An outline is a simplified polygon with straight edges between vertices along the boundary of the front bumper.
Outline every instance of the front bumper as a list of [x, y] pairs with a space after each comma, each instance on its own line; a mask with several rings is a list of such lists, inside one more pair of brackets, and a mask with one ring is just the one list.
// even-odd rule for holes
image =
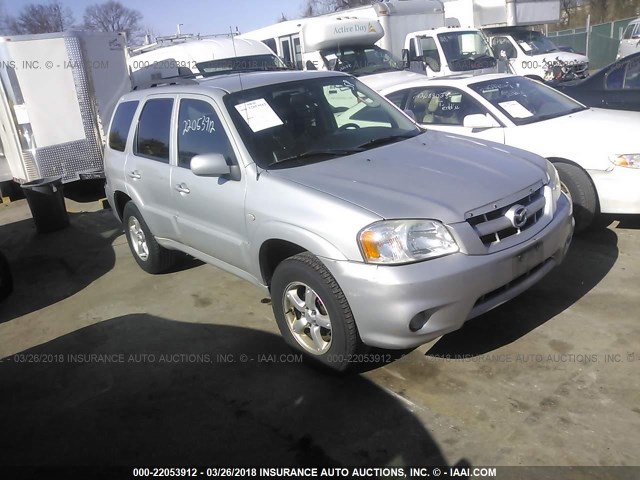
[[[563, 260], [570, 243], [573, 231], [573, 221], [570, 204], [565, 196], [561, 195], [556, 214], [551, 223], [537, 235], [522, 244], [492, 254], [478, 255], [455, 254], [432, 260], [400, 266], [379, 266], [363, 263], [322, 259], [341, 287], [351, 307], [362, 341], [367, 345], [393, 349], [412, 348], [461, 327], [465, 321], [481, 314], [509, 300], [533, 285]], [[538, 261], [524, 272], [517, 264], [519, 255], [535, 250]], [[421, 315], [429, 320], [415, 332], [409, 326], [413, 318]]]
[[600, 206], [601, 213], [617, 214], [635, 214], [640, 213], [640, 169], [614, 166], [610, 171], [588, 171], [592, 178], [598, 195]]

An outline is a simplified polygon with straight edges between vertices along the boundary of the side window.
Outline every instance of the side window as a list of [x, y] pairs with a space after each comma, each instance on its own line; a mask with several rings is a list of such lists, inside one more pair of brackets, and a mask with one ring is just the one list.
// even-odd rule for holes
[[277, 52], [277, 48], [275, 39], [273, 38], [270, 38], [262, 40], [262, 44], [263, 43], [270, 48], [273, 52]]
[[183, 99], [180, 103], [177, 134], [178, 140], [178, 167], [190, 168], [190, 161], [197, 154], [218, 153], [224, 156], [228, 164], [232, 164], [235, 160], [234, 154], [225, 131], [211, 104], [204, 101], [192, 99]]
[[404, 89], [406, 90], [401, 90], [387, 95], [387, 99], [397, 106], [399, 108], [403, 110], [408, 90]]
[[493, 50], [499, 58], [502, 54], [503, 51], [507, 58], [517, 58], [517, 53], [515, 48], [511, 42], [507, 37], [494, 37], [491, 42]]
[[135, 149], [136, 154], [166, 163], [169, 163], [169, 154], [171, 117], [173, 105], [173, 99], [164, 99], [152, 99], [147, 101], [143, 108], [138, 124], [138, 128]]
[[109, 135], [109, 147], [112, 149], [123, 152], [125, 148], [128, 135], [133, 118], [139, 102], [137, 101], [129, 101], [119, 104], [114, 115]]
[[486, 113], [482, 107], [472, 98], [469, 95], [458, 90], [444, 87], [415, 88], [408, 102], [408, 109], [414, 113], [417, 122], [427, 124], [456, 125], [460, 126], [463, 125], [464, 117], [468, 115]]
[[624, 31], [623, 35], [623, 39], [631, 39], [632, 33], [636, 24], [629, 24]]
[[293, 42], [295, 61], [295, 68], [299, 70], [303, 70], [302, 59], [301, 48], [300, 39], [298, 36], [294, 36], [296, 37], [293, 37]]
[[435, 72], [439, 72], [441, 68], [441, 61], [439, 53], [436, 46], [435, 39], [431, 37], [423, 37], [420, 39], [422, 51], [422, 59], [429, 68]]
[[607, 74], [606, 81], [606, 89], [611, 90], [618, 90], [623, 88], [623, 84], [624, 80], [626, 65], [623, 63], [622, 65], [617, 67], [613, 69]]
[[630, 61], [627, 67], [625, 76], [623, 89], [640, 89], [640, 59], [636, 58], [632, 61]]

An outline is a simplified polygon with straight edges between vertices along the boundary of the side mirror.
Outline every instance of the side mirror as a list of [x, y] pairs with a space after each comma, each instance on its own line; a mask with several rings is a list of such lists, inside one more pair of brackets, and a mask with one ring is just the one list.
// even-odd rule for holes
[[409, 50], [405, 48], [406, 49], [402, 49], [401, 53], [402, 55], [402, 59], [403, 65], [405, 69], [409, 69], [410, 65], [409, 54]]
[[240, 180], [240, 171], [238, 166], [229, 166], [226, 161], [223, 155], [216, 153], [205, 154], [195, 155], [190, 162], [190, 168], [194, 175], [206, 177], [220, 177], [227, 176], [232, 180]]
[[480, 129], [495, 128], [500, 126], [495, 119], [488, 114], [472, 114], [464, 117], [463, 124], [464, 127], [474, 129]]

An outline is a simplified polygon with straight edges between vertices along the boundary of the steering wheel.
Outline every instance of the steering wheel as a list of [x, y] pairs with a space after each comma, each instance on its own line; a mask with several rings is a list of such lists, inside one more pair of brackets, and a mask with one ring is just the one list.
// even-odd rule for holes
[[338, 128], [338, 130], [355, 129], [360, 129], [360, 126], [354, 123], [346, 123]]

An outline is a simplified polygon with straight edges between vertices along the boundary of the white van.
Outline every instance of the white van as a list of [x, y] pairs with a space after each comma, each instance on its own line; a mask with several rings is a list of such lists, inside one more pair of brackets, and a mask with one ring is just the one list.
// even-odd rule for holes
[[640, 17], [630, 22], [624, 31], [619, 46], [618, 53], [616, 59], [622, 58], [632, 54], [633, 53], [640, 51]]
[[177, 39], [177, 43], [166, 46], [161, 44], [145, 46], [136, 50], [129, 58], [129, 65], [131, 72], [131, 80], [133, 89], [144, 88], [158, 84], [164, 83], [177, 76], [199, 75], [208, 76], [235, 71], [266, 70], [276, 70], [287, 69], [284, 64], [269, 47], [259, 41], [229, 37], [209, 38], [188, 37]]

